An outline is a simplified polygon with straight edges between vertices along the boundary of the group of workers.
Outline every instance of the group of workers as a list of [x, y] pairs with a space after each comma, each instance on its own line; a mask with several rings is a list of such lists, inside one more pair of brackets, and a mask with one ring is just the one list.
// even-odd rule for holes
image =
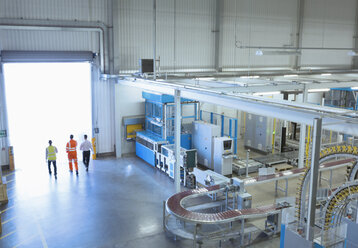
[[[72, 135], [70, 135], [70, 140], [66, 145], [66, 151], [68, 155], [69, 163], [69, 168], [70, 172], [73, 172], [73, 166], [72, 161], [74, 164], [76, 172], [76, 175], [78, 175], [78, 171], [77, 150], [77, 141], [73, 139], [75, 137]], [[54, 170], [54, 174], [56, 180], [57, 178], [57, 170], [56, 161], [57, 157], [56, 156], [57, 152], [58, 152], [56, 147], [52, 145], [52, 142], [53, 141], [49, 140], [49, 145], [46, 149], [46, 159], [48, 163], [48, 168], [50, 176], [52, 174], [51, 167], [51, 163], [53, 164]], [[80, 146], [80, 150], [82, 150], [83, 156], [83, 162], [86, 168], [87, 173], [88, 171], [90, 159], [90, 151], [93, 150], [92, 144], [87, 139], [87, 135], [84, 135], [84, 140], [81, 144]]]

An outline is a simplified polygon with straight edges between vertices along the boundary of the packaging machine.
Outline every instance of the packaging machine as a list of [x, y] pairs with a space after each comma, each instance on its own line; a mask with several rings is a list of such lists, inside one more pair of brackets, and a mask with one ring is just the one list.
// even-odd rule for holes
[[[145, 130], [136, 133], [136, 155], [154, 167], [164, 171], [166, 173], [172, 178], [174, 177], [174, 145], [172, 145], [174, 142], [174, 97], [170, 95], [149, 93], [150, 92], [142, 92], [142, 96], [145, 100]], [[190, 171], [196, 166], [196, 150], [191, 149], [191, 122], [197, 119], [197, 102], [182, 98], [181, 100], [182, 116], [181, 139], [181, 156], [182, 178], [185, 185], [190, 182], [195, 184], [195, 179], [189, 176]]]

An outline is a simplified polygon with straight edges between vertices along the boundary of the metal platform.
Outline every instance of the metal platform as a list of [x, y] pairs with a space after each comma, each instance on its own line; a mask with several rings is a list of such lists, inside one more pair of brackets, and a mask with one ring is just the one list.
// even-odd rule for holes
[[298, 158], [298, 151], [293, 151], [291, 152], [287, 152], [279, 154], [269, 154], [265, 156], [253, 158], [253, 160], [254, 160], [268, 166], [271, 166], [277, 164], [283, 163], [287, 163], [293, 160], [297, 160]]

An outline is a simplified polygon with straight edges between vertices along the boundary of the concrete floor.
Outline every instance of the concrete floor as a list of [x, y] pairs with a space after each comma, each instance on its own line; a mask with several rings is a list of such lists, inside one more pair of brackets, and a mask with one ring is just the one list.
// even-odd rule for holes
[[[155, 169], [136, 157], [129, 157], [120, 159], [110, 159], [91, 161], [90, 170], [87, 174], [80, 162], [80, 173], [78, 177], [74, 174], [70, 174], [66, 164], [59, 165], [58, 179], [56, 180], [48, 175], [46, 167], [32, 175], [25, 170], [17, 171], [6, 176], [8, 188], [9, 203], [0, 207], [3, 230], [0, 242], [0, 248], [15, 247], [157, 247], [191, 247], [191, 241], [180, 240], [174, 241], [172, 236], [164, 233], [162, 226], [162, 202], [174, 193], [174, 185], [172, 180], [164, 174]], [[254, 205], [271, 204], [274, 200], [274, 186], [263, 184], [257, 187], [247, 188], [254, 197]], [[279, 236], [268, 241], [262, 242], [250, 247], [279, 247]], [[290, 183], [290, 195], [294, 195], [296, 190], [296, 183], [293, 179]], [[228, 242], [223, 244], [223, 247], [238, 247]], [[202, 247], [217, 247], [216, 243]]]

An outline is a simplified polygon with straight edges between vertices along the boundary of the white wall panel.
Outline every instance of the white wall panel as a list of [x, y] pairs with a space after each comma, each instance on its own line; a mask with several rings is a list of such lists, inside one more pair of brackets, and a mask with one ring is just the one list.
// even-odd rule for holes
[[12, 18], [35, 19], [64, 20], [94, 21], [99, 21], [104, 23], [108, 23], [108, 17], [107, 8], [108, 0], [0, 0], [0, 18]]
[[[202, 68], [214, 68], [214, 32], [213, 32], [215, 20], [215, 0], [157, 0], [157, 59], [160, 55], [162, 70]], [[131, 71], [138, 71], [138, 62], [140, 58], [153, 58], [153, 2], [145, 0], [120, 0], [118, 6], [118, 20], [113, 20], [118, 26], [117, 32], [119, 47], [119, 53], [116, 57], [118, 60], [120, 71], [124, 72]]]
[[[47, 20], [76, 21], [86, 21], [107, 23], [111, 23], [109, 19], [108, 8], [109, 0], [78, 0], [74, 1], [70, 0], [0, 0], [0, 18], [11, 19], [19, 19], [44, 20], [45, 23]], [[99, 35], [95, 32], [80, 32], [58, 31], [36, 31], [14, 30], [0, 30], [0, 50], [30, 50], [38, 51], [49, 50], [56, 51], [60, 50], [65, 51], [86, 51], [99, 52]]]
[[0, 50], [9, 50], [42, 51], [86, 51], [99, 52], [99, 34], [92, 32], [78, 32], [60, 31], [62, 32], [54, 31], [36, 31], [14, 30], [0, 30]]
[[[355, 27], [356, 5], [356, 0], [343, 0], [339, 1], [331, 0], [311, 0], [305, 2], [303, 32], [303, 47], [314, 47], [349, 48], [353, 47], [354, 41], [353, 39]], [[316, 50], [312, 51], [306, 50], [302, 52], [301, 64], [304, 66], [328, 66], [332, 65], [345, 66], [350, 66], [353, 58], [346, 55], [348, 51], [328, 51]]]
[[255, 56], [256, 49], [240, 49], [235, 47], [235, 38], [236, 36], [237, 46], [278, 46], [293, 45], [297, 15], [297, 0], [269, 0], [265, 1], [259, 0], [225, 0], [224, 2], [222, 43], [223, 47], [223, 56], [221, 64], [223, 68], [248, 67], [262, 67], [289, 66], [291, 60], [290, 56]]

